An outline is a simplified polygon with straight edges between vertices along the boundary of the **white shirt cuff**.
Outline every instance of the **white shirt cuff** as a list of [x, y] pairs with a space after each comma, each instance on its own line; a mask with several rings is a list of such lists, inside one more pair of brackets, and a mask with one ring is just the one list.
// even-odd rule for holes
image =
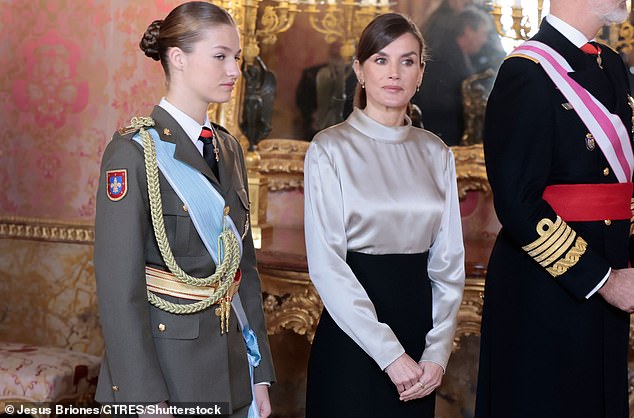
[[611, 272], [611, 268], [609, 268], [608, 271], [604, 277], [584, 298], [588, 299], [598, 291], [605, 283], [608, 279]]

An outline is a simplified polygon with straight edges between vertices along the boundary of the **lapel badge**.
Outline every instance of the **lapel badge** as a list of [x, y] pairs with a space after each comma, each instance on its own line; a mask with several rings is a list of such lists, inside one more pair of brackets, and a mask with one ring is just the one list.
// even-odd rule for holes
[[112, 201], [118, 201], [122, 199], [126, 195], [127, 191], [127, 169], [118, 169], [116, 170], [110, 170], [106, 171], [107, 185], [107, 194], [108, 198]]
[[163, 134], [167, 136], [171, 136], [171, 132], [169, 128], [165, 128], [164, 127]]
[[573, 109], [573, 106], [568, 102], [564, 102], [566, 103], [562, 103], [561, 105], [564, 109], [568, 111]]
[[588, 133], [585, 138], [586, 147], [588, 151], [592, 151], [595, 149], [596, 145], [595, 139], [591, 133]]

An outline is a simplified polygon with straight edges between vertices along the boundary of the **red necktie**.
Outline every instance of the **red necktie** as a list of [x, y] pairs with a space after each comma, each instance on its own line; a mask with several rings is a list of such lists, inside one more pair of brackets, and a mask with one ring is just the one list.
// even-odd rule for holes
[[203, 157], [217, 178], [219, 177], [217, 155], [216, 156], [217, 151], [216, 147], [214, 143], [213, 132], [209, 127], [203, 127], [200, 134], [199, 139], [203, 144]]
[[599, 67], [602, 67], [601, 53], [601, 49], [599, 45], [593, 42], [589, 42], [585, 44], [580, 48], [580, 49], [587, 54], [595, 56]]

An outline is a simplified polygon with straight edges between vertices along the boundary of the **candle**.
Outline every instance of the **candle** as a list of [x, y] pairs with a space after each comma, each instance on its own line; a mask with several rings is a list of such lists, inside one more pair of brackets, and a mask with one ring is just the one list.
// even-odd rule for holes
[[521, 8], [521, 0], [515, 0], [515, 7], [520, 8]]

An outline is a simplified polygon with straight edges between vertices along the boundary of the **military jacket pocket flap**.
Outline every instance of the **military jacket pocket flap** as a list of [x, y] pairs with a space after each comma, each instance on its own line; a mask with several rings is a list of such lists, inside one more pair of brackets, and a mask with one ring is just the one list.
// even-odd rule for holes
[[162, 198], [163, 214], [169, 215], [184, 216], [189, 216], [186, 206], [175, 193], [162, 192]]
[[248, 194], [244, 188], [241, 188], [236, 191], [240, 201], [244, 207], [245, 209], [249, 210], [250, 205], [249, 204]]
[[196, 339], [199, 335], [199, 318], [195, 315], [182, 315], [172, 314], [161, 310], [155, 307], [151, 307], [152, 336], [156, 338], [173, 339]]

